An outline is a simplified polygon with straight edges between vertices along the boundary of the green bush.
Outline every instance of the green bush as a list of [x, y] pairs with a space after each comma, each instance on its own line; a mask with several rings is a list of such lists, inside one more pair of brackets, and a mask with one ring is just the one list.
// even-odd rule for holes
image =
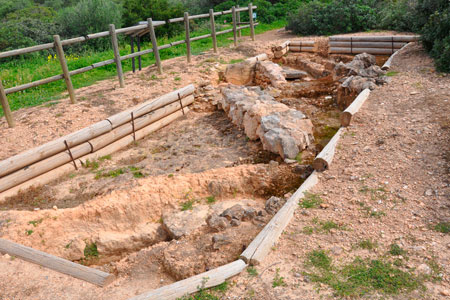
[[417, 5], [417, 0], [388, 0], [380, 9], [379, 15], [380, 19], [379, 28], [386, 28], [399, 31], [408, 31], [417, 30], [421, 26], [417, 27], [417, 19], [416, 21], [417, 13], [416, 9]]
[[424, 46], [430, 53], [430, 54], [435, 60], [436, 67], [438, 71], [446, 72], [450, 72], [450, 38], [449, 34], [450, 30], [450, 7], [442, 11], [437, 11], [429, 17], [429, 19], [427, 23], [424, 27], [422, 31], [422, 41]]
[[56, 13], [50, 8], [38, 6], [30, 6], [10, 13], [2, 20], [0, 28], [0, 51], [15, 49], [53, 41], [52, 35], [58, 33], [59, 29], [55, 22]]
[[[115, 24], [116, 28], [120, 28], [122, 23], [121, 14], [122, 16], [122, 7], [113, 0], [80, 0], [77, 5], [63, 9], [59, 15], [59, 22], [62, 26], [62, 30], [61, 35], [67, 38], [70, 37], [83, 36], [91, 33], [95, 33], [109, 30], [109, 24]], [[110, 45], [110, 41], [107, 39], [97, 39], [89, 42], [90, 45], [95, 47], [98, 49], [107, 49]]]
[[330, 2], [323, 2], [315, 0], [301, 5], [298, 12], [294, 13], [289, 16], [287, 29], [292, 31], [297, 34], [308, 35], [328, 35], [340, 33], [363, 31], [374, 28], [377, 23], [377, 11], [369, 4], [373, 5], [373, 1], [355, 0], [344, 0], [340, 1], [334, 0]]
[[[156, 20], [167, 20], [172, 18], [181, 17], [184, 15], [184, 7], [181, 2], [165, 0], [123, 0], [123, 7], [124, 9], [123, 18], [125, 26], [131, 26], [136, 24], [140, 21], [145, 21], [149, 18]], [[155, 32], [158, 37], [162, 35], [171, 37], [177, 35], [184, 28], [182, 23], [175, 23], [156, 27]]]

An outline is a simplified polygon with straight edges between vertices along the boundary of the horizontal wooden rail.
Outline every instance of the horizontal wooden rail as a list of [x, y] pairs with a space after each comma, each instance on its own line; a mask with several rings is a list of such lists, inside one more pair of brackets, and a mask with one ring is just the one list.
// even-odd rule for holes
[[403, 36], [397, 35], [399, 36], [392, 35], [394, 36], [333, 36], [329, 37], [329, 41], [343, 41], [364, 42], [409, 42], [418, 41], [420, 37], [421, 36], [413, 35]]
[[180, 281], [142, 294], [129, 299], [130, 300], [174, 300], [189, 294], [196, 292], [200, 289], [206, 289], [221, 284], [226, 280], [242, 272], [247, 266], [243, 260], [240, 259], [225, 265]]
[[365, 42], [345, 41], [330, 41], [329, 44], [330, 47], [342, 47], [349, 48], [347, 47], [360, 48], [390, 48], [399, 49], [404, 46], [407, 42]]
[[0, 252], [9, 254], [10, 255], [24, 260], [56, 271], [91, 283], [102, 287], [110, 283], [114, 280], [114, 276], [100, 270], [77, 264], [65, 259], [25, 246], [0, 238]]
[[5, 93], [8, 94], [24, 90], [30, 88], [38, 86], [56, 81], [63, 79], [65, 77], [61, 74], [59, 75], [57, 75], [43, 79], [39, 80], [29, 83], [18, 86], [13, 87], [6, 89], [5, 88]]

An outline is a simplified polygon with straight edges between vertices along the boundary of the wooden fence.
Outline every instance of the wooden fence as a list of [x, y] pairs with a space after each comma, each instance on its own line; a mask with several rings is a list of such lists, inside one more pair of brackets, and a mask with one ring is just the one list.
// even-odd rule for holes
[[[6, 89], [3, 86], [0, 77], [0, 101], [9, 127], [14, 127], [15, 122], [12, 116], [7, 97], [8, 94], [17, 92], [56, 81], [64, 79], [67, 87], [71, 103], [76, 103], [76, 98], [74, 89], [71, 80], [71, 76], [83, 73], [106, 65], [115, 64], [120, 85], [120, 87], [125, 87], [122, 65], [123, 60], [132, 59], [133, 71], [136, 57], [139, 59], [139, 69], [141, 69], [141, 56], [151, 53], [154, 53], [157, 68], [159, 73], [163, 73], [159, 51], [165, 49], [182, 44], [186, 44], [187, 54], [187, 61], [191, 63], [191, 42], [212, 37], [214, 53], [217, 53], [217, 36], [228, 33], [233, 32], [234, 45], [237, 46], [237, 38], [241, 30], [246, 28], [250, 28], [251, 39], [255, 41], [255, 34], [254, 27], [259, 23], [254, 23], [253, 16], [253, 9], [258, 8], [250, 3], [246, 8], [233, 7], [229, 10], [218, 12], [214, 12], [211, 8], [208, 14], [192, 15], [191, 17], [186, 11], [183, 17], [174, 18], [166, 21], [154, 21], [150, 18], [145, 22], [141, 22], [135, 26], [117, 29], [113, 23], [109, 27], [109, 31], [100, 32], [61, 41], [59, 35], [54, 35], [54, 42], [0, 53], [0, 59], [50, 49], [55, 49], [62, 69], [62, 74], [57, 75]], [[64, 53], [63, 46], [84, 42], [90, 40], [107, 36], [111, 36], [111, 43], [114, 53], [114, 58], [96, 63], [76, 70], [69, 71]], [[185, 31], [186, 35], [185, 39], [160, 46], [158, 46], [154, 28], [166, 24], [176, 23], [177, 22], [184, 22]], [[199, 19], [201, 18], [210, 18], [211, 33], [205, 35], [194, 37], [190, 37], [190, 20]], [[120, 56], [117, 37], [118, 34], [125, 34], [131, 36], [131, 54]], [[217, 32], [215, 26], [215, 17], [232, 13], [232, 28]], [[149, 33], [153, 48], [140, 51], [140, 37]], [[240, 23], [240, 13], [248, 10], [249, 18], [249, 23]], [[134, 40], [137, 36], [137, 40], [138, 52], [134, 52]]]

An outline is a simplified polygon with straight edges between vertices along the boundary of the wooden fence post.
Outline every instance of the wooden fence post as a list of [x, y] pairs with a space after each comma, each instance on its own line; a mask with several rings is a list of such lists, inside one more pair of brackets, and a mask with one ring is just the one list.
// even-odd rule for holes
[[217, 42], [216, 33], [215, 24], [214, 13], [213, 9], [210, 9], [209, 11], [211, 26], [211, 32], [213, 45], [214, 53], [217, 53]]
[[[139, 53], [141, 50], [140, 37], [138, 34], [137, 41], [137, 49]], [[141, 55], [139, 55], [138, 58], [139, 71], [143, 70], [142, 69], [142, 62]]]
[[12, 128], [15, 126], [15, 122], [12, 116], [10, 108], [6, 95], [1, 79], [0, 80], [0, 100], [3, 110], [5, 117], [10, 128]]
[[[240, 12], [239, 10], [240, 6], [238, 5], [235, 7], [238, 9], [237, 14], [237, 26], [239, 27], [240, 25], [241, 20], [240, 16]], [[240, 28], [238, 31], [238, 37], [241, 37], [242, 36]]]
[[234, 45], [236, 48], [237, 44], [237, 38], [236, 21], [236, 9], [234, 5], [232, 8], [232, 15], [233, 31], [233, 35]]
[[184, 16], [185, 34], [186, 34], [185, 36], [187, 52], [187, 62], [190, 63], [191, 61], [191, 54], [190, 37], [189, 18], [189, 13], [185, 11]]
[[[131, 53], [134, 53], [134, 38], [131, 34], [130, 36], [130, 43]], [[135, 57], [133, 57], [132, 60], [132, 70], [134, 74], [135, 72]]]
[[148, 18], [147, 20], [148, 22], [148, 26], [151, 40], [153, 49], [154, 56], [156, 61], [156, 64], [158, 69], [158, 73], [161, 74], [162, 74], [162, 68], [160, 56], [155, 33], [153, 23], [152, 18]]
[[53, 37], [54, 39], [55, 47], [59, 60], [63, 73], [65, 82], [66, 84], [70, 99], [70, 100], [72, 104], [76, 103], [76, 99], [74, 90], [70, 76], [64, 52], [59, 35], [54, 35]]
[[250, 29], [251, 33], [251, 37], [252, 41], [255, 41], [254, 21], [253, 18], [253, 4], [251, 3], [249, 3], [248, 7], [249, 15]]
[[122, 66], [118, 44], [117, 36], [114, 24], [110, 24], [109, 27], [109, 31], [111, 38], [112, 45], [114, 53], [114, 58], [116, 65], [119, 81], [120, 87], [123, 88], [125, 87]]

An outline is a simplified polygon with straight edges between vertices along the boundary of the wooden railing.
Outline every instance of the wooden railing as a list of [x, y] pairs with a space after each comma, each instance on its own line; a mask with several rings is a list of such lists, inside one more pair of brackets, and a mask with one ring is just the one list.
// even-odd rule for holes
[[[114, 24], [109, 25], [109, 31], [100, 32], [61, 41], [59, 35], [54, 35], [54, 42], [34, 46], [0, 53], [0, 59], [50, 49], [55, 49], [62, 69], [62, 74], [57, 75], [5, 89], [0, 78], [0, 101], [9, 127], [14, 127], [15, 122], [12, 116], [7, 97], [8, 94], [14, 93], [56, 81], [64, 79], [68, 90], [71, 103], [76, 103], [76, 96], [71, 80], [71, 76], [83, 73], [101, 67], [112, 64], [116, 64], [117, 74], [121, 88], [125, 86], [122, 65], [122, 61], [129, 59], [133, 59], [133, 67], [135, 58], [138, 57], [139, 61], [139, 69], [141, 69], [141, 56], [151, 53], [154, 53], [157, 68], [159, 73], [163, 73], [159, 51], [165, 49], [182, 44], [186, 44], [187, 54], [187, 61], [191, 63], [191, 42], [212, 37], [214, 53], [217, 53], [217, 36], [228, 33], [233, 32], [234, 45], [237, 46], [237, 37], [242, 29], [250, 28], [251, 39], [255, 40], [254, 26], [259, 25], [253, 21], [253, 9], [258, 8], [251, 3], [246, 7], [242, 8], [234, 7], [230, 10], [215, 12], [211, 9], [208, 14], [192, 15], [191, 17], [186, 11], [183, 17], [174, 18], [166, 21], [153, 21], [150, 17], [146, 22], [142, 22], [138, 25], [124, 28], [116, 29]], [[111, 36], [111, 43], [114, 54], [114, 58], [96, 63], [76, 70], [69, 71], [64, 53], [63, 46], [84, 42], [90, 40], [107, 36]], [[160, 46], [157, 45], [157, 40], [154, 29], [159, 26], [178, 22], [184, 22], [186, 35], [185, 39]], [[132, 39], [136, 36], [139, 37], [149, 33], [152, 44], [152, 49], [140, 50], [140, 44], [138, 39], [138, 52], [134, 52], [134, 47], [132, 42], [132, 53], [127, 55], [121, 56], [119, 52], [117, 34], [128, 34]], [[199, 19], [202, 18], [210, 18], [211, 29], [211, 33], [204, 35], [191, 38], [189, 26], [190, 20]], [[215, 27], [215, 16], [225, 15], [232, 14], [232, 28], [222, 31], [216, 32]], [[249, 11], [249, 24], [241, 26], [240, 17], [240, 12]]]

